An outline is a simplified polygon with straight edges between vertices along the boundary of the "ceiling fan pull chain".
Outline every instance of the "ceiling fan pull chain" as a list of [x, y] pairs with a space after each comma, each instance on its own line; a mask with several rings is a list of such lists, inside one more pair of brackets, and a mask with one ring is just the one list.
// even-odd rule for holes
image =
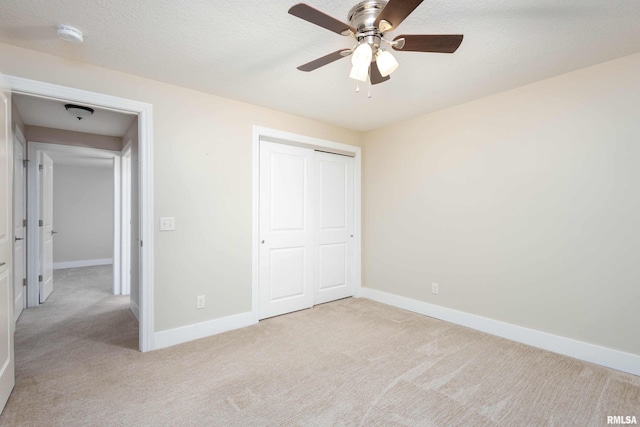
[[356, 93], [358, 93], [360, 89], [359, 86], [359, 82], [360, 81], [356, 80]]
[[371, 77], [370, 75], [368, 81], [369, 82], [368, 87], [368, 98], [371, 98], [372, 96], [371, 92], [372, 88]]

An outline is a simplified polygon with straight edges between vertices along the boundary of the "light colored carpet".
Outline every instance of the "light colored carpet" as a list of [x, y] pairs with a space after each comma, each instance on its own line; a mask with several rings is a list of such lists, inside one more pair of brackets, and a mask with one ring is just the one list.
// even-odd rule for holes
[[137, 323], [128, 310], [128, 298], [110, 296], [110, 266], [56, 271], [56, 290], [43, 307], [24, 311], [16, 330], [16, 387], [0, 419], [2, 426], [149, 425], [273, 426], [280, 425], [327, 426], [467, 426], [474, 425], [529, 426], [533, 425], [576, 426], [607, 425], [607, 415], [635, 415], [640, 421], [640, 378], [498, 338], [364, 299], [347, 299], [264, 321], [250, 327], [146, 354], [137, 352]]

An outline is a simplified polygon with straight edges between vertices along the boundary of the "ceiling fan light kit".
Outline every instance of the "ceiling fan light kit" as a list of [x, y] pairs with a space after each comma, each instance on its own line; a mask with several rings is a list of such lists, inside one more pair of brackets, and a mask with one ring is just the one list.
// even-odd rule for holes
[[367, 80], [369, 68], [373, 55], [372, 47], [366, 43], [361, 43], [354, 49], [352, 56], [352, 68], [350, 73], [350, 77], [356, 80], [364, 82]]
[[379, 49], [376, 58], [376, 62], [381, 75], [385, 77], [389, 75], [398, 68], [399, 64], [396, 59], [392, 56], [390, 52]]
[[365, 0], [352, 7], [348, 15], [349, 25], [303, 3], [296, 4], [288, 10], [290, 14], [343, 36], [356, 38], [357, 44], [351, 49], [342, 49], [298, 67], [302, 71], [309, 72], [347, 56], [352, 55], [352, 67], [349, 76], [359, 82], [369, 81], [372, 86], [390, 80], [390, 76], [400, 65], [391, 53], [381, 48], [383, 42], [397, 51], [452, 53], [456, 51], [463, 39], [463, 35], [399, 35], [392, 41], [384, 37], [386, 32], [395, 30], [400, 24], [424, 0]]

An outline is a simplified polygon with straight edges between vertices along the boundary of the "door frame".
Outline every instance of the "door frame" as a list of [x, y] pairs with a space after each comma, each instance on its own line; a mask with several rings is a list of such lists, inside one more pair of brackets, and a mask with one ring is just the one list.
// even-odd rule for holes
[[130, 139], [125, 145], [120, 156], [121, 179], [120, 202], [120, 210], [114, 212], [114, 215], [119, 215], [121, 228], [120, 255], [121, 262], [120, 267], [121, 276], [119, 286], [120, 295], [130, 295], [131, 253], [131, 226], [130, 222], [131, 218], [131, 160], [132, 144]]
[[[140, 242], [141, 242], [139, 292], [140, 315], [139, 320], [139, 349], [143, 352], [154, 350], [154, 242], [153, 199], [153, 105], [129, 99], [38, 81], [12, 76], [4, 76], [10, 90], [14, 93], [50, 98], [136, 114], [138, 115], [139, 164]], [[30, 284], [32, 279], [28, 278]]]
[[254, 324], [259, 321], [259, 277], [260, 237], [259, 231], [260, 209], [260, 167], [260, 141], [264, 140], [269, 142], [302, 147], [327, 152], [351, 156], [354, 158], [354, 232], [355, 236], [354, 249], [354, 297], [360, 297], [361, 293], [361, 180], [361, 147], [331, 141], [253, 125], [252, 160], [252, 302], [252, 312]]
[[[120, 222], [120, 151], [71, 146], [33, 141], [28, 141], [27, 146], [28, 169], [27, 173], [28, 201], [29, 208], [27, 210], [28, 224], [36, 224], [40, 218], [41, 208], [41, 192], [37, 160], [41, 157], [40, 153], [60, 153], [82, 157], [97, 157], [113, 160], [114, 198], [113, 202], [114, 212], [113, 231], [113, 291], [115, 295], [120, 295], [121, 261], [120, 242], [122, 238], [122, 230]], [[38, 235], [38, 226], [29, 228], [27, 240], [28, 245], [31, 249], [27, 258], [28, 272], [28, 307], [36, 307], [40, 305], [38, 294], [38, 283], [37, 279], [39, 268], [39, 255], [41, 250]]]
[[[18, 126], [15, 126], [13, 131], [14, 140], [23, 145], [23, 160], [27, 160], [28, 165], [27, 143], [24, 135]], [[24, 208], [24, 216], [28, 218], [28, 211], [27, 207], [28, 203], [27, 196], [27, 189], [28, 169], [26, 169], [21, 189], [22, 193]], [[25, 278], [28, 277], [28, 265], [27, 248], [28, 240], [27, 236], [28, 230], [28, 224], [24, 226], [25, 235], [24, 239], [24, 271], [20, 273], [25, 273]], [[23, 310], [28, 307], [27, 301], [28, 297], [27, 295], [28, 287], [26, 290], [23, 286]], [[15, 275], [19, 273], [15, 270], [15, 259], [13, 259], [13, 265], [12, 265], [15, 283]], [[15, 232], [15, 224], [17, 220], [21, 221], [26, 218], [19, 219], [13, 218], [13, 226]], [[15, 190], [12, 195], [12, 204], [15, 202]], [[12, 155], [12, 161], [15, 160], [15, 149]], [[18, 318], [14, 312], [14, 321], [17, 322]], [[15, 168], [12, 175], [15, 178]], [[13, 181], [13, 186], [15, 186], [15, 179]], [[14, 305], [15, 303], [15, 294], [14, 296]], [[13, 204], [12, 209], [14, 208]]]

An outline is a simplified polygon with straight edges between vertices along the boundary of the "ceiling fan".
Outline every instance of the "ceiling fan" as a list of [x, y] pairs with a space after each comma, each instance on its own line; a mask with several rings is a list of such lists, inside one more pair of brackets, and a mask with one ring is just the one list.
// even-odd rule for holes
[[309, 72], [342, 58], [352, 55], [352, 68], [349, 76], [358, 81], [366, 82], [368, 80], [373, 85], [381, 83], [390, 79], [390, 74], [398, 67], [398, 63], [388, 50], [383, 50], [382, 43], [384, 42], [396, 51], [454, 53], [462, 42], [463, 35], [399, 35], [392, 40], [385, 39], [385, 34], [396, 29], [404, 20], [424, 0], [365, 0], [355, 5], [348, 14], [349, 25], [303, 3], [296, 4], [288, 10], [290, 14], [346, 37], [354, 37], [358, 42], [350, 49], [341, 49], [297, 67], [301, 71]]

